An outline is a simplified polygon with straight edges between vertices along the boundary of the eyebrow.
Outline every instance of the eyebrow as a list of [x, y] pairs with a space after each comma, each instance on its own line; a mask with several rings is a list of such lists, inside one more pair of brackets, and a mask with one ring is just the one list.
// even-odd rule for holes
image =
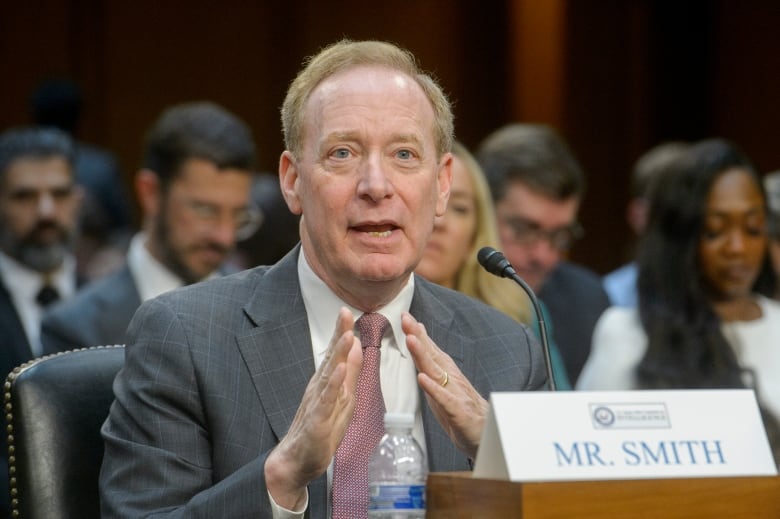
[[[321, 143], [329, 143], [343, 141], [355, 141], [360, 140], [360, 131], [335, 131], [325, 136], [321, 141]], [[411, 133], [401, 133], [392, 135], [389, 141], [395, 143], [412, 143], [422, 148], [422, 141], [418, 135]]]
[[757, 205], [749, 207], [745, 210], [721, 210], [716, 208], [712, 209], [707, 209], [705, 212], [705, 217], [715, 216], [718, 217], [727, 217], [735, 213], [742, 214], [750, 215], [757, 214], [762, 214], [767, 213], [767, 208], [763, 205]]

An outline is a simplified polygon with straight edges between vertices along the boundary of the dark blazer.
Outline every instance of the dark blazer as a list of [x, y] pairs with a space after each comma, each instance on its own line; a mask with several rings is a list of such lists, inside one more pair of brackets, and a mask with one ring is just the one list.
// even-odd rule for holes
[[[114, 383], [115, 401], [102, 431], [106, 447], [100, 482], [102, 517], [107, 518], [143, 517], [157, 513], [156, 517], [227, 518], [270, 517], [270, 507], [264, 479], [265, 457], [288, 430], [315, 367], [306, 313], [297, 276], [298, 246], [273, 267], [261, 267], [172, 291], [141, 305], [129, 328], [125, 365]], [[545, 386], [545, 371], [541, 351], [531, 332], [500, 313], [472, 299], [417, 278], [410, 312], [425, 325], [432, 339], [449, 354], [482, 395], [501, 390], [535, 390]], [[430, 469], [434, 471], [468, 470], [468, 457], [455, 448], [422, 397], [422, 409]], [[327, 512], [327, 486], [325, 474], [309, 485], [309, 517], [324, 518]]]
[[574, 386], [590, 352], [592, 336], [597, 320], [610, 303], [599, 276], [593, 272], [581, 266], [565, 261], [559, 264], [542, 287], [539, 296], [547, 307], [553, 324], [553, 338], [563, 358], [571, 385]]
[[56, 304], [45, 314], [42, 321], [41, 340], [45, 352], [56, 351], [102, 345], [124, 344], [127, 327], [141, 302], [139, 293], [129, 267], [126, 265], [116, 272], [89, 284], [71, 298]]
[[[0, 278], [0, 373], [3, 383], [8, 374], [15, 368], [32, 359], [33, 357], [29, 342], [18, 312], [14, 305], [9, 292]], [[10, 517], [10, 501], [8, 481], [6, 435], [0, 433], [0, 518]], [[43, 354], [63, 351], [53, 346], [49, 349], [44, 347]], [[77, 287], [83, 281], [77, 277]]]
[[[2, 382], [4, 382], [8, 373], [18, 366], [32, 358], [29, 342], [17, 311], [13, 303], [9, 292], [0, 279], [0, 372], [2, 372]], [[6, 434], [0, 434], [0, 518], [10, 517], [10, 499], [8, 481], [8, 465], [6, 441]]]
[[0, 278], [0, 370], [3, 382], [6, 376], [14, 368], [31, 359], [32, 355], [29, 342], [20, 318], [10, 294]]

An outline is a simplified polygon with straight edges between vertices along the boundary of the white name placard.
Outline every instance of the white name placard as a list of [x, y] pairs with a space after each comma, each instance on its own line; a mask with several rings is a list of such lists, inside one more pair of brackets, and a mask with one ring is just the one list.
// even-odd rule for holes
[[753, 390], [654, 390], [595, 392], [579, 391], [549, 392], [493, 393], [490, 398], [491, 407], [475, 463], [473, 477], [519, 481], [578, 480], [777, 475], [776, 470]]

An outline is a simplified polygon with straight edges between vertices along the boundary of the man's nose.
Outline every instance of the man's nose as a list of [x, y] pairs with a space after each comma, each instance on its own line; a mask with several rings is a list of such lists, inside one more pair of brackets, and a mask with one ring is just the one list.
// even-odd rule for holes
[[213, 241], [220, 244], [230, 250], [235, 245], [237, 233], [237, 225], [235, 219], [223, 216], [214, 220], [209, 227], [209, 238]]
[[377, 154], [375, 155], [369, 155], [359, 166], [359, 171], [360, 179], [358, 185], [358, 191], [361, 196], [366, 196], [375, 201], [377, 201], [388, 196], [393, 190], [392, 184], [389, 179], [387, 166], [383, 162], [382, 157]]
[[41, 216], [45, 216], [47, 217], [53, 215], [55, 211], [56, 203], [54, 197], [49, 193], [43, 193], [39, 196], [38, 203], [38, 214]]
[[537, 240], [529, 246], [529, 252], [535, 261], [536, 262], [550, 268], [559, 262], [561, 258], [561, 251], [551, 243], [550, 239], [543, 238]]

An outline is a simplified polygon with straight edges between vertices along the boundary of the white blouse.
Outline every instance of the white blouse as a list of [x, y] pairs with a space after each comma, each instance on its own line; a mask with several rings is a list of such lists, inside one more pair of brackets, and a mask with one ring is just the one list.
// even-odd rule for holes
[[[636, 369], [647, 349], [647, 339], [636, 308], [610, 307], [602, 314], [595, 327], [590, 354], [576, 385], [576, 390], [626, 390], [637, 389]], [[758, 398], [774, 416], [780, 417], [780, 303], [758, 295], [756, 299], [762, 311], [762, 317], [752, 321], [739, 321], [724, 323], [721, 330], [732, 345], [740, 365], [753, 373]]]

